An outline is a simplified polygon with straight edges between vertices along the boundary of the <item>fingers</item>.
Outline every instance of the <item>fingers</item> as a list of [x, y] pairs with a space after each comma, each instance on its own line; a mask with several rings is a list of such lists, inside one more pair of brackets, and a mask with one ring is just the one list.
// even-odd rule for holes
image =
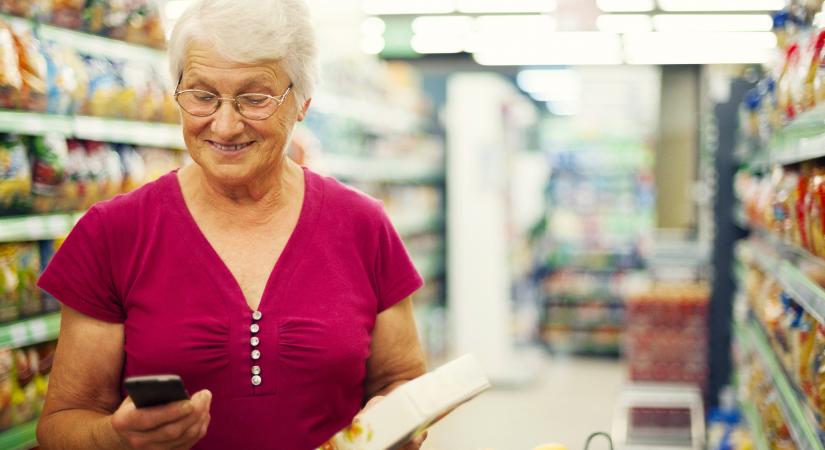
[[182, 449], [189, 448], [205, 436], [210, 419], [210, 411], [212, 395], [207, 389], [195, 394], [191, 399], [160, 406], [148, 408], [136, 408], [131, 400], [127, 398], [112, 417], [112, 425], [115, 430], [128, 445], [134, 448], [149, 448]]

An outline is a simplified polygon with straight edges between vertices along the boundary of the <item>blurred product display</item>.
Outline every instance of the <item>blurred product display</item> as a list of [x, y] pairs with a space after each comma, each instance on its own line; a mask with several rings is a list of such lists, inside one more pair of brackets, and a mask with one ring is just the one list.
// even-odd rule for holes
[[626, 323], [626, 301], [632, 289], [645, 281], [643, 251], [652, 234], [655, 218], [651, 151], [643, 143], [632, 139], [605, 139], [601, 141], [586, 141], [563, 143], [551, 151], [552, 172], [547, 189], [547, 218], [543, 245], [548, 251], [539, 270], [544, 299], [542, 334], [544, 342], [553, 350], [564, 352], [604, 354], [619, 354]]

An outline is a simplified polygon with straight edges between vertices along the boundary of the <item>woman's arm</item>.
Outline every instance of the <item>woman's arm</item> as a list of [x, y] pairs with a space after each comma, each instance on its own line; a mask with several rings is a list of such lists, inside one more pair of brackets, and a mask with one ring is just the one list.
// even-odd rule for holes
[[64, 306], [61, 318], [61, 328], [44, 408], [37, 430], [38, 443], [45, 449], [74, 449], [171, 448], [189, 448], [205, 434], [209, 418], [208, 412], [211, 395], [204, 391], [198, 393], [190, 400], [154, 408], [137, 410], [129, 398], [122, 402], [119, 389], [124, 355], [124, 328], [122, 324], [114, 324], [95, 319]]
[[371, 347], [371, 355], [367, 363], [366, 400], [376, 396], [386, 395], [396, 387], [408, 381], [426, 373], [426, 365], [417, 334], [414, 317], [411, 296], [378, 314], [373, 332]]

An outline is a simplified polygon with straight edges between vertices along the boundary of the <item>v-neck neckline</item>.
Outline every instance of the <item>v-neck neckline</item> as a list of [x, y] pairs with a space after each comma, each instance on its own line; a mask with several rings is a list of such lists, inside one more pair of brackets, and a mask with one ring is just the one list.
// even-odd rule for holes
[[245, 313], [249, 315], [256, 311], [264, 310], [270, 304], [267, 300], [279, 286], [279, 281], [296, 265], [294, 260], [302, 253], [298, 252], [295, 256], [295, 248], [301, 246], [306, 237], [310, 234], [317, 210], [318, 194], [312, 172], [302, 166], [304, 178], [304, 195], [298, 219], [280, 255], [271, 269], [256, 309], [250, 306], [237, 279], [203, 232], [191, 212], [186, 202], [180, 182], [177, 169], [170, 174], [170, 182], [174, 184], [172, 198], [175, 205], [175, 210], [183, 217], [185, 225], [188, 229], [184, 234], [193, 238], [192, 243], [206, 259], [208, 268], [214, 270], [217, 277], [218, 284], [226, 289], [226, 293], [241, 305]]

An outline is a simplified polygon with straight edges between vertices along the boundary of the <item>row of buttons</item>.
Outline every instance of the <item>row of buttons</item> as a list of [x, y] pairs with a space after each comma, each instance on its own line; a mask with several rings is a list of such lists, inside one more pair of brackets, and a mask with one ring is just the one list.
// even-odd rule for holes
[[[261, 356], [260, 350], [256, 348], [260, 343], [260, 339], [256, 335], [260, 330], [260, 326], [257, 322], [262, 318], [262, 313], [257, 310], [253, 312], [252, 318], [254, 322], [251, 324], [250, 329], [252, 336], [250, 340], [250, 343], [253, 348], [251, 355], [252, 360], [255, 361], [259, 360]], [[261, 367], [258, 365], [253, 365], [251, 369], [252, 376], [251, 381], [252, 385], [258, 386], [262, 383], [261, 372]]]

